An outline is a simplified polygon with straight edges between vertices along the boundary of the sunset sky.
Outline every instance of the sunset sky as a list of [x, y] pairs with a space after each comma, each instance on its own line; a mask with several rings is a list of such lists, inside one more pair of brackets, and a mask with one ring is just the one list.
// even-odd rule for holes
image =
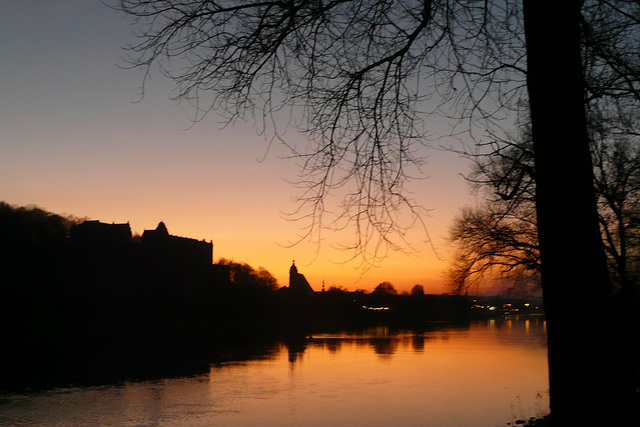
[[[311, 242], [289, 247], [301, 232], [302, 224], [287, 220], [286, 213], [295, 211], [296, 162], [284, 159], [287, 153], [282, 146], [272, 145], [247, 122], [223, 129], [215, 114], [192, 126], [194, 111], [188, 104], [178, 104], [170, 99], [172, 84], [157, 73], [151, 75], [144, 98], [140, 100], [141, 71], [123, 69], [123, 46], [135, 41], [130, 19], [105, 7], [99, 0], [5, 0], [0, 2], [0, 200], [16, 205], [33, 204], [50, 211], [109, 222], [129, 222], [135, 234], [164, 222], [171, 234], [214, 241], [214, 259], [222, 257], [264, 267], [276, 276], [282, 286], [287, 284], [289, 267], [293, 259], [315, 290], [333, 285], [370, 290], [383, 280], [393, 283], [399, 291], [409, 290], [414, 284], [423, 284], [427, 292], [443, 293], [442, 278], [449, 254], [444, 238], [453, 218], [460, 208], [473, 202], [469, 188], [460, 174], [468, 172], [469, 162], [450, 152], [430, 149], [423, 180], [410, 184], [415, 199], [432, 212], [424, 219], [436, 253], [421, 230], [415, 229], [408, 237], [417, 250], [414, 254], [392, 253], [379, 266], [363, 274], [358, 261], [344, 263], [352, 254], [335, 249], [336, 245], [349, 243], [348, 234], [325, 233], [319, 253]], [[443, 140], [442, 145], [455, 143]]]

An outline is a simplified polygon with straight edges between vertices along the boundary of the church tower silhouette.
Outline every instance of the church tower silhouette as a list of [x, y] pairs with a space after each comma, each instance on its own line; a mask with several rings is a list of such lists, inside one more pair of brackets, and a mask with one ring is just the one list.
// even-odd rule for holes
[[304, 275], [299, 273], [294, 260], [290, 268], [289, 283], [289, 290], [296, 294], [303, 295], [310, 294], [314, 292]]

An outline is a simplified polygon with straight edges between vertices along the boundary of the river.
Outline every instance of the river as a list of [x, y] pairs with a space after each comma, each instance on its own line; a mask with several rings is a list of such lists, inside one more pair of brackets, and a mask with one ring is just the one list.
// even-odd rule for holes
[[106, 384], [53, 386], [46, 388], [4, 392], [0, 393], [0, 425], [75, 426], [448, 426], [504, 426], [515, 419], [541, 415], [548, 410], [548, 383], [544, 319], [539, 316], [475, 321], [463, 326], [439, 324], [422, 331], [392, 331], [383, 325], [358, 331], [316, 335], [293, 343], [278, 342], [250, 357], [233, 356], [207, 362], [204, 369], [165, 377], [139, 380], [129, 379]]

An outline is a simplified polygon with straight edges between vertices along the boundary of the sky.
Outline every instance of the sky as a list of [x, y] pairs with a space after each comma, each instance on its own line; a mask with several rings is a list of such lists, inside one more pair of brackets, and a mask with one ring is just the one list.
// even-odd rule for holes
[[172, 83], [156, 73], [147, 84], [144, 98], [139, 97], [143, 74], [138, 70], [124, 69], [126, 52], [121, 48], [136, 41], [131, 19], [105, 7], [99, 0], [2, 0], [0, 10], [0, 200], [17, 206], [34, 205], [55, 213], [119, 223], [129, 222], [134, 233], [154, 228], [163, 220], [170, 234], [214, 242], [214, 261], [222, 257], [268, 269], [283, 286], [288, 284], [288, 270], [293, 260], [315, 290], [336, 285], [352, 290], [370, 290], [383, 281], [391, 282], [401, 293], [420, 283], [429, 294], [447, 292], [443, 285], [450, 252], [446, 239], [447, 231], [460, 208], [473, 203], [472, 194], [462, 175], [469, 171], [469, 162], [452, 152], [433, 149], [428, 151], [429, 161], [423, 168], [425, 179], [410, 183], [411, 196], [431, 212], [424, 219], [428, 233], [416, 228], [406, 236], [416, 250], [409, 253], [393, 252], [376, 267], [363, 272], [359, 260], [345, 262], [353, 255], [335, 247], [346, 242], [345, 235], [325, 231], [321, 245], [306, 241], [293, 246], [304, 227], [286, 215], [295, 211], [297, 164], [289, 159], [283, 146], [273, 145], [249, 123], [240, 122], [226, 128], [214, 113], [195, 125], [193, 107], [171, 100]]

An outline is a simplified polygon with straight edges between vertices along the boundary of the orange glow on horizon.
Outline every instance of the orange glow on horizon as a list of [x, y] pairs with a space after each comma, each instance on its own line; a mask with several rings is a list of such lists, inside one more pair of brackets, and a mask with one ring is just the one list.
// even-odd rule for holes
[[[297, 210], [291, 198], [299, 194], [292, 182], [299, 181], [297, 162], [283, 159], [290, 154], [282, 145], [272, 143], [248, 122], [238, 121], [225, 127], [214, 113], [201, 122], [193, 125], [194, 109], [185, 103], [177, 105], [168, 99], [172, 84], [163, 78], [151, 79], [143, 100], [138, 97], [142, 74], [120, 69], [123, 46], [136, 42], [128, 22], [96, 1], [68, 7], [52, 2], [32, 9], [29, 2], [11, 2], [5, 6], [6, 34], [35, 35], [27, 37], [4, 37], [0, 42], [5, 54], [2, 80], [4, 84], [3, 103], [7, 108], [0, 117], [0, 200], [19, 206], [33, 204], [57, 214], [71, 214], [107, 222], [130, 222], [133, 233], [141, 233], [163, 220], [172, 234], [213, 242], [215, 259], [222, 257], [266, 268], [285, 286], [288, 280], [288, 269], [294, 257], [315, 291], [335, 284], [353, 290], [360, 288], [370, 290], [382, 281], [390, 281], [399, 292], [409, 291], [414, 284], [422, 284], [429, 293], [446, 292], [441, 283], [446, 261], [441, 261], [425, 241], [431, 238], [440, 256], [446, 258], [445, 231], [460, 207], [467, 203], [468, 186], [460, 174], [466, 171], [468, 162], [454, 153], [441, 150], [424, 150], [429, 160], [423, 172], [431, 178], [411, 182], [406, 193], [432, 212], [424, 218], [429, 235], [413, 230], [406, 239], [419, 250], [414, 257], [392, 252], [380, 265], [363, 275], [357, 261], [341, 264], [352, 255], [332, 248], [354, 242], [348, 234], [324, 231], [321, 251], [312, 243], [286, 246], [297, 239], [301, 224], [287, 220], [285, 214]], [[287, 137], [303, 145], [302, 136], [291, 132]]]

